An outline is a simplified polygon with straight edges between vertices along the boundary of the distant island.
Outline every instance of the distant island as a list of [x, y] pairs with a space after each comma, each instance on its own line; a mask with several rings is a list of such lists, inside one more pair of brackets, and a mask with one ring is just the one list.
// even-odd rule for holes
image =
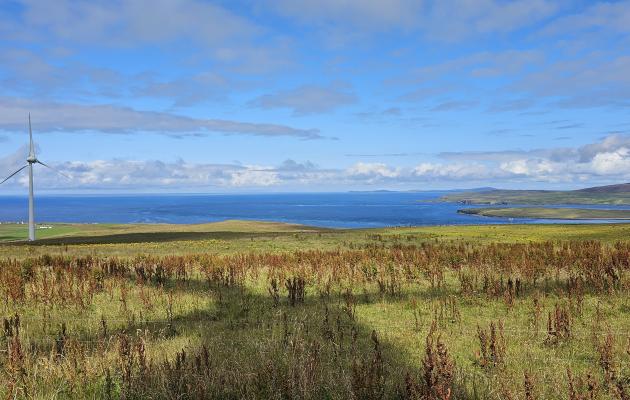
[[481, 192], [485, 192], [489, 191], [498, 190], [492, 187], [478, 187], [480, 188], [454, 189], [426, 189], [422, 190], [418, 189], [402, 190], [376, 189], [372, 190], [351, 190], [347, 193], [430, 193], [439, 192], [460, 193]]
[[559, 208], [543, 208], [533, 207], [513, 208], [475, 208], [458, 210], [458, 213], [484, 216], [491, 217], [518, 218], [551, 219], [582, 220], [630, 220], [630, 210], [615, 210], [593, 209]]
[[450, 194], [441, 197], [439, 201], [456, 202], [463, 204], [484, 205], [507, 205], [512, 204], [535, 205], [580, 204], [599, 204], [622, 205], [630, 205], [630, 183], [619, 184], [587, 188], [583, 189], [566, 191], [532, 190], [512, 190], [492, 189], [473, 192], [469, 191]]

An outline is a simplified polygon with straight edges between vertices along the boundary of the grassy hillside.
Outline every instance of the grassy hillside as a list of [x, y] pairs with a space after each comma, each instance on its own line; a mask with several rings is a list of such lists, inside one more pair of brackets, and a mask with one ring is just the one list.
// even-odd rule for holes
[[621, 205], [630, 204], [630, 184], [621, 184], [570, 191], [517, 190], [494, 190], [479, 192], [465, 192], [450, 194], [441, 198], [442, 201], [457, 202], [468, 204], [544, 204], [617, 204]]
[[626, 193], [630, 192], [630, 183], [623, 184], [609, 185], [603, 186], [593, 187], [577, 190], [577, 192], [600, 193]]
[[630, 220], [630, 210], [613, 210], [591, 209], [559, 208], [547, 208], [529, 207], [519, 208], [508, 207], [504, 208], [484, 208], [466, 209], [458, 210], [459, 213], [495, 217], [525, 218], [546, 219], [563, 219], [574, 220], [587, 219], [591, 220], [598, 219], [615, 219]]

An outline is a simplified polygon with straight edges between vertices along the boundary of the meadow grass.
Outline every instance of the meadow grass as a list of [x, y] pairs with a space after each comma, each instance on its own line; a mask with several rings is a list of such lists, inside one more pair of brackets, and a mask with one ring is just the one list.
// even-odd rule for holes
[[[630, 376], [630, 249], [628, 225], [527, 225], [399, 228], [364, 230], [328, 230], [249, 222], [230, 222], [221, 224], [160, 226], [160, 231], [174, 236], [157, 240], [150, 226], [71, 226], [72, 231], [58, 231], [40, 244], [6, 243], [0, 246], [0, 314], [4, 319], [0, 343], [0, 396], [19, 398], [253, 398], [589, 399], [627, 399]], [[190, 232], [204, 235], [182, 239], [178, 234]]]

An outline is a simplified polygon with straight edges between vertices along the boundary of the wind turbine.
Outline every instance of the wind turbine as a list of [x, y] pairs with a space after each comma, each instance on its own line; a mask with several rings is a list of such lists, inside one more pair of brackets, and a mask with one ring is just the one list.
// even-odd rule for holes
[[29, 124], [29, 135], [30, 141], [29, 154], [26, 160], [27, 164], [23, 166], [3, 180], [0, 185], [4, 183], [23, 170], [28, 167], [29, 175], [29, 224], [28, 237], [29, 241], [34, 241], [36, 238], [35, 232], [34, 209], [34, 199], [33, 176], [33, 164], [40, 164], [52, 170], [69, 179], [71, 178], [36, 158], [34, 147], [31, 125], [30, 112], [28, 116]]

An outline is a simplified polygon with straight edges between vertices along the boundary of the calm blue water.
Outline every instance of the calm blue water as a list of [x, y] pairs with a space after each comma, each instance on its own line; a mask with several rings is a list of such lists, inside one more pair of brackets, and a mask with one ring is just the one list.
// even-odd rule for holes
[[[486, 224], [507, 223], [566, 223], [568, 221], [492, 218], [458, 214], [457, 209], [469, 207], [460, 204], [434, 202], [443, 192], [401, 193], [380, 193], [255, 194], [243, 195], [151, 195], [117, 196], [40, 196], [36, 198], [36, 218], [38, 222], [125, 223], [200, 223], [233, 219], [264, 220], [297, 223], [316, 226], [341, 228], [428, 225]], [[0, 222], [17, 222], [27, 220], [27, 201], [26, 197], [4, 196], [0, 198]], [[608, 206], [603, 208], [620, 208]], [[594, 221], [578, 221], [582, 223]]]

